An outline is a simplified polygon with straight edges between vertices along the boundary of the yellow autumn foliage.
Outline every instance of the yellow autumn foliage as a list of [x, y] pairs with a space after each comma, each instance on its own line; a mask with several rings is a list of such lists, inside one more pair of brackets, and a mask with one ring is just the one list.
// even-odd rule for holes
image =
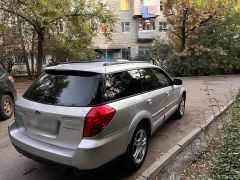
[[170, 36], [173, 42], [175, 42], [181, 46], [180, 49], [182, 51], [186, 48], [188, 40], [191, 38], [200, 26], [207, 26], [209, 21], [216, 16], [225, 16], [229, 11], [235, 13], [240, 12], [240, 0], [166, 0], [164, 11], [164, 15], [166, 16], [167, 20], [170, 25]]

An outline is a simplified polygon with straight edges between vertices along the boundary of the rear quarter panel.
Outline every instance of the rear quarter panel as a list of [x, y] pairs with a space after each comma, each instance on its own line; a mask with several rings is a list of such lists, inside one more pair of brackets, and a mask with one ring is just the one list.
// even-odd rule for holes
[[110, 136], [120, 131], [124, 131], [125, 132], [122, 137], [119, 141], [118, 143], [122, 153], [126, 151], [127, 147], [131, 140], [133, 134], [137, 126], [140, 122], [142, 120], [146, 118], [151, 120], [151, 116], [150, 113], [145, 110], [143, 110], [144, 104], [144, 99], [143, 95], [138, 95], [131, 97], [114, 102], [107, 104], [112, 107], [116, 110], [116, 112], [114, 118], [110, 123], [108, 127], [99, 135], [104, 136]]

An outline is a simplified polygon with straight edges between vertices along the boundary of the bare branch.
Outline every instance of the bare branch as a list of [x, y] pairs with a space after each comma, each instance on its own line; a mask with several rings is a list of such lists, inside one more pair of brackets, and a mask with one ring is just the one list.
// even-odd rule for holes
[[36, 31], [38, 30], [38, 26], [37, 28], [36, 24], [33, 24], [35, 23], [28, 18], [19, 13], [18, 13], [13, 10], [2, 7], [0, 7], [0, 10], [4, 11], [17, 16], [21, 18], [33, 26]]
[[202, 26], [210, 20], [215, 16], [217, 12], [216, 11], [207, 18], [201, 21], [200, 20], [199, 26]]

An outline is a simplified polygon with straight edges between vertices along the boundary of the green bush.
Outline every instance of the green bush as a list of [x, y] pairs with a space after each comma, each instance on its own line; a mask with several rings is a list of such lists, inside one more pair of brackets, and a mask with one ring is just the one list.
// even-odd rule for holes
[[169, 73], [173, 76], [203, 76], [210, 75], [225, 74], [229, 74], [240, 73], [240, 58], [236, 57], [233, 57], [219, 54], [218, 50], [214, 50], [209, 52], [204, 52], [204, 53], [200, 55], [196, 55], [192, 53], [182, 54], [172, 53], [174, 54], [169, 55], [169, 56], [166, 62], [166, 68]]

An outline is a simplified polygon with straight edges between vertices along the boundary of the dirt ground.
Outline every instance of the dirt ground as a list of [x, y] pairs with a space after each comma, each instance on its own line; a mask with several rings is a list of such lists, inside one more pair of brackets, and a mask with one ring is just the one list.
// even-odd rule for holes
[[223, 122], [229, 122], [232, 117], [231, 107], [227, 111], [220, 116], [207, 127], [203, 132], [199, 134], [197, 138], [192, 142], [179, 154], [160, 172], [156, 178], [156, 180], [174, 180], [178, 179], [185, 180], [192, 180], [190, 179], [196, 180], [207, 179], [211, 177], [209, 173], [210, 173], [207, 165], [205, 161], [199, 159], [201, 151], [202, 152], [210, 147], [213, 149], [218, 148], [219, 144], [218, 143], [220, 134], [223, 133]]
[[[111, 179], [134, 179], [140, 175], [143, 171], [158, 159], [166, 152], [196, 127], [202, 124], [205, 120], [203, 115], [203, 111], [206, 118], [210, 117], [212, 113], [209, 104], [207, 93], [204, 89], [206, 89], [206, 82], [210, 89], [211, 97], [214, 97], [219, 100], [222, 105], [226, 104], [238, 90], [240, 87], [240, 75], [233, 76], [216, 76], [206, 77], [182, 78], [187, 92], [186, 112], [184, 116], [181, 120], [170, 120], [157, 131], [151, 139], [148, 154], [145, 162], [142, 168], [135, 173], [130, 175], [126, 173], [120, 162], [117, 162], [109, 166], [98, 172], [93, 173], [85, 177], [78, 177], [74, 176], [68, 171], [62, 168], [38, 163], [26, 158], [15, 151], [9, 140], [7, 130], [7, 126], [13, 119], [8, 120], [0, 123], [0, 180], [11, 180], [15, 179], [22, 180], [38, 180], [43, 179], [45, 180], [56, 179], [60, 180], [65, 179], [94, 179], [98, 178]], [[22, 80], [16, 80], [15, 85], [19, 96], [22, 95], [31, 82]]]

